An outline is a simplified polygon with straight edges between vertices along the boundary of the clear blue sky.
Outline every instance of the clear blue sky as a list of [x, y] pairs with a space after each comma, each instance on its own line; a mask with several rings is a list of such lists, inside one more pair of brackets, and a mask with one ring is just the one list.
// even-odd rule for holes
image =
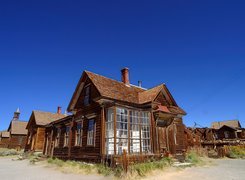
[[6, 129], [17, 107], [21, 109], [21, 119], [28, 120], [33, 109], [55, 112], [58, 105], [66, 109], [81, 74], [85, 69], [116, 79], [120, 80], [120, 69], [125, 66], [130, 68], [130, 82], [136, 84], [138, 80], [142, 80], [144, 87], [150, 88], [163, 82], [167, 84], [178, 104], [189, 113], [183, 120], [189, 126], [194, 126], [194, 121], [203, 126], [209, 126], [212, 121], [224, 120], [238, 118], [245, 127], [245, 10], [245, 1], [199, 1], [195, 0], [143, 1], [124, 0], [98, 1], [64, 1], [60, 0], [54, 1], [8, 1], [0, 2], [0, 89], [0, 129]]

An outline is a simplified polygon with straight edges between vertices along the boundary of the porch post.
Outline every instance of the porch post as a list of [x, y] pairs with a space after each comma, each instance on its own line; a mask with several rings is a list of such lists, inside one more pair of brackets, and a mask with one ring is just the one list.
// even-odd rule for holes
[[117, 118], [116, 111], [116, 105], [114, 108], [114, 155], [116, 155], [116, 122]]
[[104, 129], [106, 129], [105, 124], [105, 109], [103, 103], [101, 106], [101, 150], [100, 148], [101, 157], [104, 158], [105, 152], [105, 134], [106, 130]]
[[139, 125], [140, 123], [139, 127], [140, 139], [140, 155], [142, 155], [142, 138], [141, 134], [142, 122], [142, 112], [138, 112], [140, 113], [139, 118], [140, 116], [140, 122]]
[[71, 156], [72, 141], [73, 132], [73, 128], [75, 123], [74, 121], [74, 117], [73, 116], [72, 120], [71, 124], [70, 122], [71, 126], [70, 124], [69, 137], [68, 152], [68, 158], [72, 157]]
[[128, 109], [128, 154], [130, 154], [130, 112]]
[[49, 150], [49, 154], [48, 155], [52, 158], [53, 157], [53, 153], [54, 145], [53, 136], [54, 126], [51, 126], [52, 130], [51, 128], [51, 137], [50, 146], [48, 152]]
[[155, 130], [155, 126], [153, 112], [151, 111], [150, 117], [151, 123], [151, 127], [150, 125], [151, 129], [150, 127], [151, 131], [151, 138], [150, 136], [151, 144], [152, 152], [155, 153], [155, 146], [154, 148], [155, 144], [154, 140], [155, 138], [153, 137], [157, 137], [155, 135], [154, 128]]

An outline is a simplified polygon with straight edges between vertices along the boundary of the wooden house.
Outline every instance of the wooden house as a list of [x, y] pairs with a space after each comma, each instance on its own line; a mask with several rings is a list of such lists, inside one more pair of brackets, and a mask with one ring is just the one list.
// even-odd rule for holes
[[1, 131], [0, 134], [0, 148], [8, 148], [9, 142], [10, 133], [7, 131]]
[[110, 161], [126, 152], [129, 156], [132, 155], [152, 156], [162, 154], [167, 152], [177, 157], [182, 155], [185, 150], [184, 140], [184, 127], [182, 117], [187, 114], [179, 107], [165, 84], [159, 85], [150, 89], [142, 88], [140, 84], [137, 86], [130, 84], [129, 77], [129, 70], [125, 67], [121, 72], [122, 81], [117, 81], [88, 71], [84, 71], [78, 83], [67, 110], [74, 115], [57, 121], [48, 125], [46, 131], [46, 141], [50, 142], [46, 144], [47, 150], [45, 153], [55, 157], [101, 162], [102, 161]]
[[[43, 154], [48, 156], [50, 157], [54, 157], [52, 156], [59, 158], [68, 159], [69, 157], [71, 148], [69, 148], [70, 146], [67, 142], [71, 143], [71, 139], [67, 139], [67, 126], [71, 124], [72, 124], [73, 116], [74, 115], [68, 115], [70, 116], [65, 116], [65, 117], [58, 120], [52, 122], [47, 125], [46, 125], [45, 144], [43, 152]], [[74, 135], [75, 131], [71, 129], [71, 133], [74, 133], [68, 138], [70, 138], [74, 137], [75, 133]], [[56, 148], [55, 152], [54, 149], [54, 148]]]
[[40, 111], [33, 111], [31, 115], [27, 125], [26, 128], [28, 131], [27, 139], [25, 147], [25, 151], [38, 151], [43, 152], [44, 148], [45, 136], [45, 125], [46, 125], [58, 119], [65, 117], [65, 115], [63, 114], [61, 114], [61, 109], [62, 108], [58, 107], [57, 113], [46, 112]]
[[227, 120], [229, 121], [225, 121], [213, 122], [211, 126], [212, 128], [216, 129], [217, 133], [217, 135], [218, 139], [222, 140], [223, 139], [243, 139], [243, 128], [242, 128], [240, 123], [239, 120]]
[[14, 116], [8, 128], [8, 131], [10, 135], [9, 139], [9, 143], [8, 148], [13, 149], [23, 149], [25, 146], [26, 141], [27, 133], [26, 127], [27, 123], [26, 121], [21, 121], [19, 120], [20, 112], [18, 108], [17, 110], [14, 114]]

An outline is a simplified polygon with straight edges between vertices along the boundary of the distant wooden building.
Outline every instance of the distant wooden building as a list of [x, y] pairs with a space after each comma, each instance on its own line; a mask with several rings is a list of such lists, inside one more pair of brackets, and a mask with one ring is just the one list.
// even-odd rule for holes
[[8, 128], [8, 131], [10, 135], [9, 140], [8, 148], [13, 149], [23, 149], [25, 146], [26, 141], [27, 133], [26, 127], [27, 123], [26, 121], [21, 121], [19, 120], [20, 112], [18, 108], [17, 110], [14, 114], [14, 116]]
[[129, 155], [138, 155], [151, 156], [169, 153], [176, 157], [181, 156], [185, 150], [184, 139], [184, 127], [182, 117], [187, 114], [177, 104], [165, 84], [160, 85], [149, 89], [142, 88], [141, 85], [137, 86], [130, 84], [129, 79], [129, 70], [125, 68], [121, 70], [122, 76], [122, 82], [117, 81], [88, 71], [84, 71], [77, 85], [68, 107], [68, 111], [73, 113], [73, 115], [51, 123], [47, 125], [46, 134], [46, 143], [45, 154], [56, 157], [100, 162], [103, 161], [113, 161], [125, 151]]
[[204, 147], [208, 149], [221, 149], [225, 145], [244, 145], [245, 143], [245, 135], [244, 128], [242, 128], [240, 122], [237, 120], [228, 120], [230, 121], [226, 121], [214, 122], [212, 123], [211, 128], [187, 128], [190, 130], [201, 138], [201, 143], [202, 147]]
[[0, 134], [0, 148], [8, 148], [9, 143], [10, 133], [7, 131], [1, 131]]
[[205, 128], [188, 128], [192, 133], [199, 136], [201, 140], [201, 141], [205, 141], [205, 140], [209, 141], [213, 141], [213, 140], [217, 139], [216, 130], [212, 128], [207, 128], [207, 127]]
[[222, 140], [223, 139], [245, 139], [244, 133], [244, 129], [242, 128], [240, 123], [239, 120], [227, 120], [229, 121], [225, 121], [213, 122], [211, 126], [211, 127], [216, 130], [217, 134], [217, 138]]
[[201, 147], [201, 139], [200, 134], [198, 134], [192, 131], [192, 129], [187, 129], [189, 128], [185, 127], [184, 132], [185, 142], [184, 140], [185, 144], [185, 149], [188, 149]]
[[33, 111], [31, 115], [28, 123], [26, 127], [27, 131], [28, 129], [27, 141], [25, 147], [25, 151], [38, 151], [43, 152], [44, 148], [45, 136], [45, 125], [46, 125], [58, 119], [65, 117], [65, 115], [63, 114], [61, 114], [61, 109], [62, 108], [58, 107], [57, 113], [46, 112], [40, 111]]
[[[51, 157], [56, 157], [66, 159], [70, 158], [71, 151], [70, 144], [72, 141], [72, 139], [71, 138], [75, 136], [75, 130], [71, 130], [72, 135], [67, 138], [67, 126], [72, 124], [73, 119], [73, 115], [68, 115], [70, 116], [67, 116], [58, 120], [52, 122], [47, 125], [46, 126], [45, 142], [45, 146], [43, 152], [43, 154], [48, 156]], [[54, 150], [55, 148], [55, 152]]]

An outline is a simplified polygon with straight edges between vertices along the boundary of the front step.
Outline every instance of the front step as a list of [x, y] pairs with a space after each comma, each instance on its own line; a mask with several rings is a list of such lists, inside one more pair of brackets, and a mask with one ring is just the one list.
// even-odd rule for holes
[[177, 159], [177, 161], [181, 162], [185, 162], [185, 155], [182, 153], [176, 153], [175, 155], [175, 159]]

